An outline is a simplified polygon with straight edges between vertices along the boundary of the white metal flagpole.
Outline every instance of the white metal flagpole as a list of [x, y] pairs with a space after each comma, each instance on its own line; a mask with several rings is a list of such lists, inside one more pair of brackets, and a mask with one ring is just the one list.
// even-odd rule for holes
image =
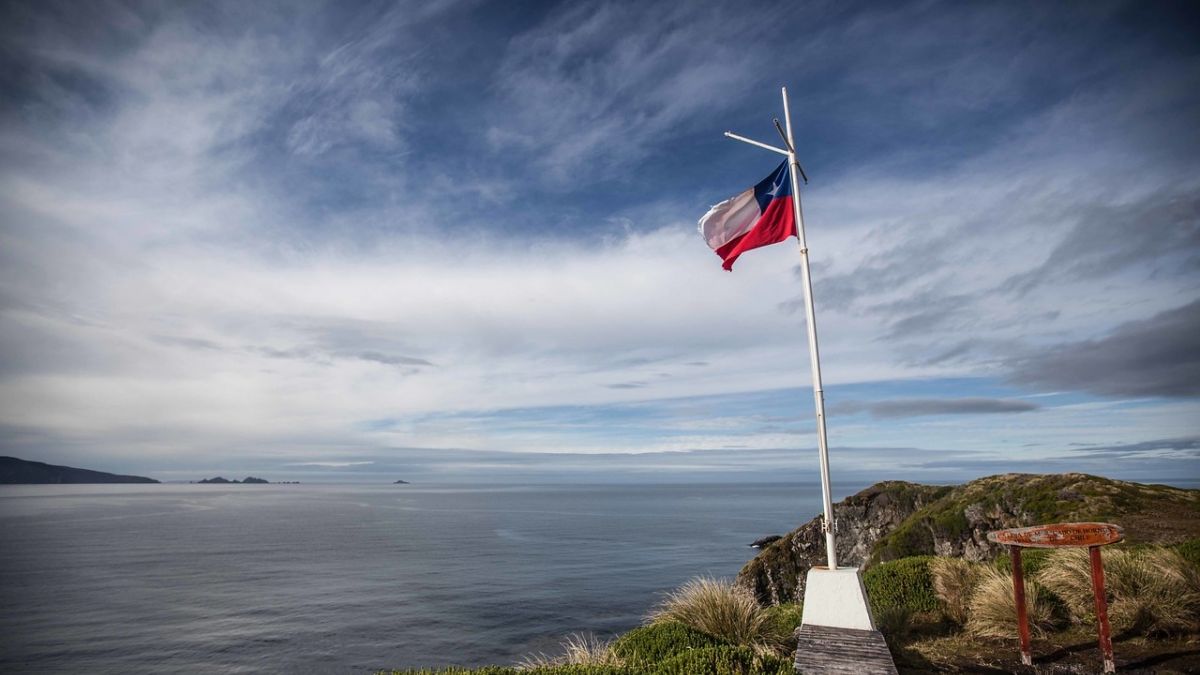
[[822, 527], [826, 538], [827, 562], [829, 570], [837, 569], [837, 557], [834, 533], [835, 527], [831, 495], [823, 390], [819, 360], [819, 356], [808, 251], [803, 220], [798, 176], [803, 174], [795, 150], [786, 86], [782, 90], [786, 127], [784, 142], [789, 147], [782, 149], [729, 132], [724, 132], [727, 137], [787, 156], [789, 161], [794, 213], [801, 256], [808, 338], [817, 421], [819, 456], [824, 515]]
[[832, 505], [823, 389], [819, 359], [819, 354], [809, 259], [803, 217], [798, 177], [801, 171], [795, 149], [786, 87], [782, 87], [782, 93], [787, 139], [794, 212], [801, 260], [806, 312], [808, 338], [817, 424], [819, 457], [824, 513], [823, 531], [826, 539], [827, 561], [829, 569], [837, 569], [837, 556], [834, 532], [835, 524]]

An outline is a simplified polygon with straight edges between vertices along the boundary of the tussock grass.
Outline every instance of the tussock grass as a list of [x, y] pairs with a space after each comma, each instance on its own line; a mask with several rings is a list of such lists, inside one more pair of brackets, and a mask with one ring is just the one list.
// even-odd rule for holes
[[611, 641], [604, 641], [589, 633], [576, 633], [568, 636], [561, 644], [562, 654], [554, 656], [539, 653], [525, 656], [517, 665], [517, 670], [528, 671], [558, 666], [623, 666], [622, 660], [613, 650]]
[[982, 575], [982, 566], [959, 558], [939, 557], [930, 561], [929, 566], [934, 592], [941, 604], [941, 610], [946, 617], [958, 625], [965, 625], [969, 619], [971, 601]]
[[[1011, 638], [1017, 635], [1017, 613], [1011, 577], [991, 567], [981, 566], [979, 581], [971, 597], [966, 628], [969, 633], [980, 637]], [[1044, 591], [1036, 580], [1025, 579], [1026, 608], [1031, 635], [1043, 638], [1047, 632], [1061, 625], [1061, 620], [1052, 596]]]
[[758, 603], [752, 592], [745, 588], [726, 581], [709, 578], [696, 578], [669, 594], [648, 618], [651, 623], [678, 622], [734, 645], [747, 647], [763, 652], [777, 652], [787, 637], [780, 634], [770, 616]]
[[[1200, 572], [1176, 550], [1157, 546], [1151, 546], [1136, 551], [1116, 548], [1102, 549], [1110, 622], [1116, 631], [1155, 636], [1185, 633], [1200, 628]], [[1062, 549], [1054, 552], [1038, 577], [1061, 598], [1072, 621], [1081, 624], [1095, 624], [1095, 613], [1091, 582], [1089, 557], [1085, 549]]]
[[[1088, 554], [1086, 549], [1078, 548], [1065, 548], [1055, 550], [1050, 554], [1045, 565], [1037, 574], [1037, 579], [1051, 589], [1061, 600], [1071, 620], [1076, 623], [1094, 623], [1094, 610]], [[1112, 587], [1112, 563], [1126, 555], [1124, 551], [1111, 550], [1105, 553], [1106, 581], [1111, 594]]]

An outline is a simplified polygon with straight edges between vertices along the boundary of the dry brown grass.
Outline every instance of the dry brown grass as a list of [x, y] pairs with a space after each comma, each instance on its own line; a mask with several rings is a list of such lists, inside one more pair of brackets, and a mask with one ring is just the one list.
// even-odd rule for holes
[[767, 652], [778, 651], [787, 636], [780, 634], [768, 614], [759, 604], [751, 591], [726, 581], [709, 578], [696, 578], [669, 594], [648, 618], [651, 623], [678, 621], [695, 629], [737, 645], [741, 645]]
[[[1017, 636], [1017, 615], [1012, 578], [1007, 574], [990, 567], [981, 567], [977, 586], [971, 596], [966, 630], [972, 634], [981, 637], [1010, 638]], [[1037, 581], [1027, 579], [1025, 583], [1026, 608], [1031, 635], [1041, 637], [1062, 623], [1052, 600]]]
[[932, 578], [934, 591], [942, 605], [943, 612], [947, 618], [959, 625], [965, 625], [970, 615], [970, 603], [981, 577], [981, 565], [969, 562], [960, 558], [938, 557], [930, 561], [929, 567]]
[[602, 640], [590, 633], [577, 633], [569, 636], [561, 643], [563, 654], [556, 656], [550, 656], [544, 653], [539, 653], [525, 656], [517, 665], [518, 670], [533, 670], [538, 668], [567, 665], [621, 665], [623, 661], [612, 651], [612, 642]]
[[[1037, 574], [1037, 579], [1061, 599], [1069, 617], [1075, 623], [1090, 623], [1094, 621], [1094, 608], [1092, 596], [1089, 560], [1087, 550], [1079, 548], [1064, 548], [1055, 550], [1049, 555], [1043, 567]], [[1123, 555], [1124, 551], [1110, 550], [1104, 556], [1110, 564], [1113, 560], [1113, 554]]]
[[[1113, 548], [1102, 550], [1110, 621], [1115, 631], [1157, 636], [1184, 633], [1200, 628], [1200, 573], [1177, 552], [1166, 547], [1150, 547], [1136, 551]], [[1088, 555], [1085, 549], [1064, 549], [1053, 552], [1038, 578], [1062, 600], [1073, 622], [1083, 624], [1094, 624], [1095, 614]]]

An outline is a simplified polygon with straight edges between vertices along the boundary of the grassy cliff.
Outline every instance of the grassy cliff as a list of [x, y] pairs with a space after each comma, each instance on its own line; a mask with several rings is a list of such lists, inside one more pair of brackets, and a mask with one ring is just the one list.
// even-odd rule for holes
[[982, 478], [954, 488], [938, 499], [916, 511], [874, 545], [869, 563], [925, 554], [952, 555], [980, 561], [992, 557], [1000, 551], [986, 540], [987, 533], [993, 530], [1058, 522], [1105, 521], [1122, 526], [1130, 543], [1174, 544], [1200, 536], [1200, 491], [1122, 481], [1084, 474], [1069, 473], [1048, 475], [1006, 474]]
[[[1122, 525], [1130, 542], [1174, 544], [1200, 536], [1200, 491], [1134, 483], [1083, 474], [1005, 474], [981, 478], [959, 486], [930, 486], [898, 481], [881, 482], [834, 505], [838, 529], [838, 551], [840, 563], [868, 568], [877, 563], [913, 556], [934, 555], [962, 557], [974, 561], [990, 559], [1001, 551], [985, 538], [992, 530], [1057, 522], [1104, 521]], [[737, 581], [754, 592], [761, 602], [772, 604], [791, 602], [802, 595], [804, 575], [811, 566], [824, 564], [824, 540], [817, 517], [767, 547], [741, 570]]]

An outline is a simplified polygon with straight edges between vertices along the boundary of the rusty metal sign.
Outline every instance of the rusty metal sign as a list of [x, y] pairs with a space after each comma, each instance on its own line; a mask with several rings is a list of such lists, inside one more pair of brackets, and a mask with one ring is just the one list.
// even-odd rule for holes
[[1105, 523], [1087, 522], [1083, 523], [1063, 523], [1002, 530], [988, 533], [989, 541], [1003, 545], [1033, 548], [1083, 547], [1097, 546], [1121, 542], [1124, 538], [1123, 529], [1117, 525]]
[[1104, 662], [1103, 671], [1108, 674], [1116, 671], [1110, 632], [1100, 546], [1122, 541], [1124, 537], [1122, 528], [1112, 523], [1063, 523], [1002, 530], [987, 534], [989, 541], [1008, 546], [1010, 553], [1022, 664], [1032, 665], [1032, 658], [1021, 556], [1021, 548], [1088, 547], [1089, 561], [1096, 614], [1100, 649]]

